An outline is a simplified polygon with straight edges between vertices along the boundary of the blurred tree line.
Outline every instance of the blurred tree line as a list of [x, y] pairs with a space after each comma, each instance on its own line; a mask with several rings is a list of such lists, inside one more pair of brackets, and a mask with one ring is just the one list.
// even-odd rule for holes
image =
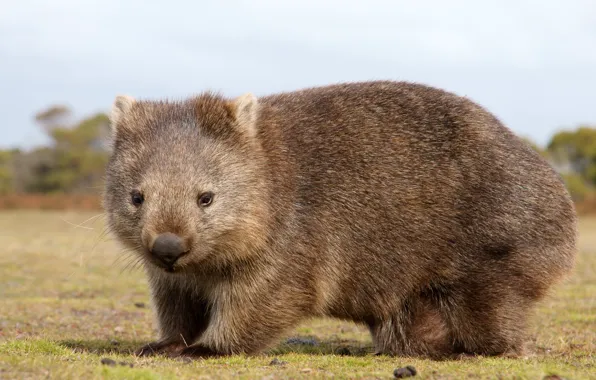
[[[97, 193], [102, 186], [104, 169], [109, 153], [109, 120], [106, 114], [98, 113], [84, 119], [73, 122], [71, 118], [71, 111], [67, 106], [56, 105], [35, 114], [35, 120], [51, 139], [51, 145], [26, 152], [18, 150], [0, 150], [0, 194], [53, 193], [71, 194], [90, 193]], [[526, 139], [529, 144], [549, 161], [562, 176], [575, 201], [581, 201], [596, 193], [596, 127], [580, 126], [575, 129], [558, 132], [551, 139], [545, 147], [541, 147]]]
[[596, 187], [596, 128], [588, 126], [580, 126], [574, 130], [562, 131], [555, 134], [551, 139], [544, 150], [540, 150], [562, 176], [575, 201], [581, 201], [594, 194]]
[[102, 184], [103, 173], [109, 154], [108, 136], [109, 132], [109, 120], [106, 114], [98, 113], [82, 120], [71, 122], [71, 110], [67, 107], [57, 105], [35, 114], [35, 120], [51, 139], [51, 145], [24, 152], [18, 149], [0, 151], [0, 194], [47, 193], [96, 193]]

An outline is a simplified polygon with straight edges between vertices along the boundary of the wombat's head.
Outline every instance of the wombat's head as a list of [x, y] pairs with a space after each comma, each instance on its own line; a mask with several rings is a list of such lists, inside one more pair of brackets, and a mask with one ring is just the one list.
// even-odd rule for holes
[[269, 196], [263, 171], [263, 157], [257, 129], [258, 100], [250, 93], [234, 100], [207, 93], [181, 102], [167, 102], [139, 101], [127, 96], [117, 96], [111, 114], [113, 152], [107, 167], [104, 203], [110, 228], [120, 241], [137, 252], [145, 262], [174, 272], [195, 268], [221, 267], [235, 261], [247, 259], [265, 243], [270, 214], [267, 200]]

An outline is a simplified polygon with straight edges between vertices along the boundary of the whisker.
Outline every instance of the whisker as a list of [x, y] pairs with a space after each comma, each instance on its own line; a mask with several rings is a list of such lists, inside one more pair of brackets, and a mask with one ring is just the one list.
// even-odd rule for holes
[[101, 213], [96, 215], [95, 215], [80, 223], [80, 225], [82, 225], [90, 221], [102, 216], [105, 216], [105, 213]]
[[61, 220], [76, 228], [81, 228], [91, 230], [95, 229], [94, 228], [82, 226], [83, 225], [78, 225], [73, 223], [66, 220], [61, 217], [60, 218]]
[[120, 274], [127, 273], [129, 273], [136, 270], [140, 268], [144, 260], [142, 257], [138, 256], [130, 256], [128, 261], [126, 265], [120, 270]]

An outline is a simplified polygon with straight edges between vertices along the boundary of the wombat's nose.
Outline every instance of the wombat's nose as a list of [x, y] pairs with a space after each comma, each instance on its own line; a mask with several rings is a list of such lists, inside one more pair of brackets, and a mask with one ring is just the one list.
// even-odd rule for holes
[[167, 232], [159, 235], [155, 240], [151, 249], [151, 252], [156, 258], [169, 267], [171, 267], [178, 259], [181, 256], [186, 252], [185, 245], [183, 239], [173, 233]]

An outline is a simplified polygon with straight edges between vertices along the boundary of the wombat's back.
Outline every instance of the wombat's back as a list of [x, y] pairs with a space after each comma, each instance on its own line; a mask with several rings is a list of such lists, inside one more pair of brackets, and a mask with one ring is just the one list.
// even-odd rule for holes
[[434, 284], [441, 286], [478, 275], [477, 280], [527, 289], [527, 297], [539, 299], [553, 281], [571, 268], [575, 251], [576, 223], [574, 209], [564, 185], [548, 163], [484, 109], [465, 98], [426, 86], [400, 82], [369, 82], [335, 85], [262, 98], [260, 125], [280, 131], [287, 158], [295, 167], [296, 195], [292, 204], [301, 222], [299, 235], [331, 269], [320, 275], [341, 277], [327, 292], [362, 293], [360, 297], [348, 297], [336, 314], [362, 315], [370, 305], [360, 302], [372, 288], [384, 302], [393, 297], [384, 292], [408, 294], [414, 289], [427, 288]]

